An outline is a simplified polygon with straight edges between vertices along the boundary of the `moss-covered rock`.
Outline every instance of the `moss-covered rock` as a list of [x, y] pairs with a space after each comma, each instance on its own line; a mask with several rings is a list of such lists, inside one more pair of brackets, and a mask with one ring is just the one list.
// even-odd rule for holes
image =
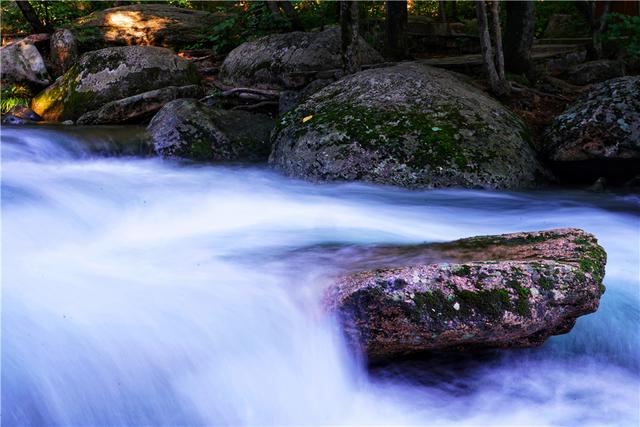
[[163, 157], [173, 157], [190, 159], [200, 161], [266, 161], [271, 147], [269, 137], [274, 124], [272, 119], [264, 115], [234, 110], [225, 110], [210, 108], [194, 99], [179, 99], [168, 103], [154, 116], [148, 127], [156, 152]]
[[32, 109], [46, 120], [55, 121], [76, 120], [86, 112], [99, 109], [106, 103], [168, 86], [184, 86], [199, 83], [199, 77], [192, 63], [179, 57], [169, 50], [164, 48], [140, 46], [129, 46], [102, 49], [84, 54], [79, 61], [52, 85], [36, 96], [32, 102]]
[[367, 70], [345, 78], [322, 89], [282, 117], [273, 136], [275, 145], [269, 162], [288, 175], [314, 180], [358, 180], [409, 187], [463, 187], [508, 188], [531, 187], [546, 173], [529, 144], [529, 129], [517, 116], [476, 88], [455, 78], [451, 73], [416, 63], [405, 63], [391, 67]]
[[[351, 343], [359, 347], [372, 359], [382, 359], [402, 354], [456, 348], [501, 347], [523, 347], [539, 345], [552, 335], [566, 333], [572, 328], [577, 317], [597, 310], [604, 287], [602, 283], [606, 261], [606, 254], [593, 235], [577, 229], [558, 229], [542, 232], [520, 233], [495, 236], [485, 236], [432, 245], [422, 245], [416, 248], [430, 258], [447, 259], [451, 262], [417, 264], [396, 268], [385, 268], [350, 274], [338, 279], [327, 293], [326, 304], [328, 310], [337, 314]], [[378, 252], [375, 259], [385, 259]]]
[[[314, 78], [318, 76], [314, 73], [330, 70], [342, 69], [340, 28], [331, 27], [323, 31], [315, 32], [293, 32], [266, 36], [257, 40], [244, 43], [231, 51], [223, 63], [220, 72], [220, 77], [223, 83], [233, 86], [246, 86], [273, 89], [297, 88], [309, 82], [302, 76], [306, 73], [312, 73]], [[383, 62], [383, 58], [360, 37], [359, 44], [362, 64], [370, 64]]]
[[203, 90], [201, 86], [197, 85], [189, 85], [185, 86], [170, 86], [142, 93], [107, 103], [96, 110], [90, 111], [84, 114], [78, 119], [76, 124], [105, 124], [139, 122], [149, 119], [167, 103], [173, 100], [181, 98], [190, 98], [202, 96]]

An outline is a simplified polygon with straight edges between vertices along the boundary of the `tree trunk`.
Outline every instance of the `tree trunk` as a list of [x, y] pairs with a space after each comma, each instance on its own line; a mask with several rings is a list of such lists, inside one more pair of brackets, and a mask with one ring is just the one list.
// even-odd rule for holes
[[491, 8], [490, 8], [492, 20], [492, 40], [495, 53], [496, 68], [498, 75], [501, 80], [505, 80], [505, 75], [504, 58], [502, 46], [502, 41], [501, 26], [499, 10], [499, 0], [493, 0], [490, 2]]
[[387, 55], [392, 59], [396, 61], [401, 60], [406, 58], [406, 31], [408, 20], [407, 1], [394, 1], [388, 0], [386, 3], [386, 45]]
[[587, 58], [591, 60], [601, 59], [602, 55], [602, 48], [601, 35], [606, 25], [606, 19], [611, 1], [605, 0], [603, 2], [603, 12], [599, 21], [596, 17], [596, 1], [580, 1], [576, 2], [576, 5], [579, 11], [580, 11], [590, 27], [591, 31], [591, 42], [587, 49]]
[[341, 0], [340, 5], [341, 43], [341, 48], [343, 68], [344, 72], [348, 74], [356, 73], [360, 67], [360, 58], [358, 44], [358, 5], [357, 1], [349, 0]]
[[518, 74], [528, 74], [532, 71], [531, 50], [534, 34], [535, 10], [533, 0], [525, 1], [506, 1], [506, 29], [505, 33], [510, 36], [505, 39], [503, 44], [505, 61], [505, 66], [508, 71]]
[[446, 6], [446, 2], [443, 0], [439, 0], [439, 10], [440, 18], [442, 23], [447, 23]]
[[[502, 96], [509, 93], [509, 87], [504, 77], [504, 68], [501, 77], [496, 67], [494, 52], [489, 32], [488, 23], [486, 12], [486, 8], [484, 0], [476, 0], [476, 12], [478, 20], [479, 32], [481, 48], [484, 66], [488, 76], [492, 92], [498, 96]], [[496, 24], [499, 26], [499, 19]]]
[[31, 27], [34, 33], [41, 33], [52, 32], [52, 29], [45, 25], [44, 25], [31, 5], [28, 1], [16, 1], [15, 3], [20, 10], [25, 19]]
[[292, 29], [295, 31], [303, 31], [304, 29], [301, 21], [296, 11], [293, 7], [290, 1], [278, 1], [279, 6], [281, 7], [285, 14], [289, 19], [292, 25]]
[[594, 59], [599, 59], [603, 57], [602, 38], [602, 33], [605, 29], [607, 17], [610, 5], [610, 1], [603, 1], [603, 11], [599, 21], [595, 19], [595, 1], [594, 4], [594, 20], [592, 30], [592, 47], [593, 55]]
[[280, 12], [276, 1], [266, 1], [267, 6], [268, 8], [274, 16], [276, 16], [280, 14]]

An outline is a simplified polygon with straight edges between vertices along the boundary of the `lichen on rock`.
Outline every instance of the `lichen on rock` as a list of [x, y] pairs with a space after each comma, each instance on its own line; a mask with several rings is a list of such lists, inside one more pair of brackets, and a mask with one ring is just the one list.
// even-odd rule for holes
[[36, 96], [32, 102], [32, 109], [46, 120], [54, 121], [77, 120], [83, 113], [100, 108], [106, 103], [168, 86], [184, 86], [199, 83], [199, 77], [192, 63], [179, 57], [169, 50], [164, 48], [140, 46], [127, 46], [101, 49], [84, 54], [77, 63], [52, 85]]
[[194, 99], [179, 99], [168, 103], [154, 116], [148, 127], [156, 152], [163, 157], [189, 159], [199, 161], [248, 161], [253, 162], [266, 161], [270, 148], [269, 136], [273, 126], [273, 120], [265, 115], [236, 110], [225, 110], [210, 108]]
[[288, 175], [318, 181], [357, 180], [408, 187], [452, 187], [514, 188], [534, 186], [539, 179], [547, 175], [529, 144], [529, 129], [517, 116], [479, 90], [457, 79], [450, 73], [416, 63], [403, 63], [392, 67], [371, 69], [345, 78], [320, 90], [281, 118], [274, 133], [274, 149], [269, 160], [275, 167]]
[[419, 264], [393, 268], [382, 268], [349, 274], [338, 279], [328, 292], [325, 300], [328, 311], [337, 314], [351, 343], [362, 350], [372, 361], [400, 355], [455, 348], [526, 347], [542, 344], [549, 336], [569, 332], [577, 317], [595, 311], [604, 290], [603, 281], [606, 254], [593, 235], [577, 229], [558, 229], [542, 232], [518, 233], [495, 236], [484, 236], [445, 243], [419, 246], [421, 251], [436, 253], [451, 262]]

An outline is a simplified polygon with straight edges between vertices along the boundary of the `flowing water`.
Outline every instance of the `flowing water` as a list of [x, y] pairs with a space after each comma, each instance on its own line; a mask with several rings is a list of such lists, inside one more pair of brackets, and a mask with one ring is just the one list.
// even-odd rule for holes
[[[122, 142], [138, 140], [136, 128], [2, 128], [2, 425], [100, 426], [105, 425], [452, 425], [637, 425], [640, 421], [639, 242], [640, 196], [557, 190], [525, 193], [450, 190], [413, 191], [357, 184], [312, 184], [288, 179], [264, 168], [192, 165], [152, 158], [109, 156], [111, 148], [123, 154], [141, 151]], [[605, 293], [598, 313], [580, 318], [571, 333], [552, 338], [540, 348], [451, 357], [428, 358], [369, 368], [347, 350], [334, 320], [322, 313], [322, 291], [350, 257], [349, 249], [370, 245], [440, 241], [475, 235], [555, 228], [579, 227], [596, 234], [608, 253]], [[322, 251], [323, 247], [341, 247], [341, 251]]]

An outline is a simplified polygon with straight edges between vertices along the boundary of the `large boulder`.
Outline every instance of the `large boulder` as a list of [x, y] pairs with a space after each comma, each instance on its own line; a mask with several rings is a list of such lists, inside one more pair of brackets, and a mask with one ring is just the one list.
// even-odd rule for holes
[[[340, 29], [334, 26], [319, 32], [293, 32], [266, 36], [257, 40], [244, 43], [231, 51], [221, 66], [220, 77], [223, 83], [232, 86], [245, 86], [270, 89], [298, 88], [317, 78], [333, 77], [333, 74], [324, 76], [323, 72], [341, 69], [341, 44]], [[383, 58], [360, 37], [359, 44], [362, 64], [370, 64], [383, 62]]]
[[384, 359], [400, 355], [457, 348], [467, 349], [491, 347], [526, 347], [542, 344], [549, 336], [569, 332], [579, 316], [596, 311], [604, 291], [603, 280], [606, 254], [593, 235], [577, 229], [558, 229], [547, 231], [476, 237], [442, 244], [424, 245], [417, 249], [424, 252], [426, 261], [435, 255], [450, 262], [419, 263], [397, 268], [384, 268], [349, 274], [338, 279], [328, 292], [326, 298], [326, 308], [339, 317], [349, 342], [361, 350], [372, 360]]
[[584, 85], [603, 81], [624, 76], [625, 72], [624, 61], [607, 60], [605, 59], [578, 64], [571, 68], [568, 73], [568, 79], [570, 83], [578, 85]]
[[40, 88], [50, 84], [50, 77], [48, 73], [43, 59], [40, 53], [32, 41], [28, 39], [24, 39], [20, 41], [12, 43], [4, 47], [0, 48], [0, 78], [3, 84], [14, 83], [25, 84], [33, 88]]
[[83, 50], [92, 50], [103, 47], [123, 45], [148, 45], [172, 48], [176, 49], [185, 47], [202, 41], [215, 25], [226, 19], [230, 15], [176, 7], [164, 4], [137, 4], [106, 9], [92, 13], [75, 21], [72, 29], [80, 45]]
[[548, 156], [554, 163], [558, 172], [583, 177], [588, 181], [601, 176], [608, 176], [613, 178], [628, 179], [640, 170], [640, 76], [629, 76], [614, 79], [594, 85], [574, 102], [560, 115], [556, 117], [545, 133], [545, 150]]
[[127, 46], [102, 49], [84, 54], [79, 61], [52, 85], [36, 96], [32, 102], [33, 110], [47, 120], [56, 121], [75, 120], [87, 112], [100, 109], [106, 103], [168, 86], [185, 86], [199, 83], [199, 77], [192, 63], [175, 55], [172, 51], [163, 48], [142, 46]]
[[200, 161], [266, 161], [271, 148], [269, 136], [274, 124], [272, 119], [264, 115], [236, 110], [225, 110], [208, 107], [194, 99], [179, 99], [168, 103], [156, 114], [149, 124], [148, 129], [157, 154], [165, 157], [190, 159]]
[[529, 129], [517, 116], [478, 89], [456, 78], [446, 71], [415, 63], [404, 63], [393, 67], [370, 69], [345, 78], [322, 89], [282, 117], [274, 135], [274, 146], [269, 162], [288, 175], [312, 180], [331, 181], [339, 180], [346, 181], [357, 180], [408, 187], [451, 187], [516, 188], [533, 186], [540, 175], [545, 173], [529, 143]]

